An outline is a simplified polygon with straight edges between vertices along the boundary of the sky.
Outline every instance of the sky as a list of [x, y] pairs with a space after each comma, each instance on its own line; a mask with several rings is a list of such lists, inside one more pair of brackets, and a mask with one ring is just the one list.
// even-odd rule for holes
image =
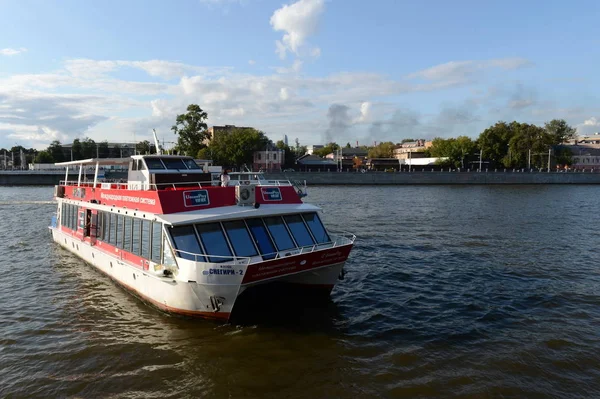
[[555, 118], [564, 119], [582, 135], [600, 132], [600, 1], [559, 1], [391, 0], [302, 0], [289, 2], [265, 0], [106, 0], [100, 1], [0, 0], [0, 149], [20, 145], [44, 150], [54, 139], [68, 144], [75, 138], [115, 142], [151, 141], [153, 127], [168, 148], [177, 138], [170, 128], [189, 103], [197, 104], [208, 113], [208, 125], [255, 126], [275, 142], [287, 135], [290, 144], [310, 145], [331, 142], [371, 145], [376, 142], [465, 135], [476, 138], [484, 129], [501, 120], [541, 124]]

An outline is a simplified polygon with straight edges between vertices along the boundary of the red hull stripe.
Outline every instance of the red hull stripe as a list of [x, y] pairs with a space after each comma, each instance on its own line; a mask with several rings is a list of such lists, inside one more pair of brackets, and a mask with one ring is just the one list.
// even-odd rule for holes
[[248, 265], [242, 284], [254, 282], [273, 278], [308, 270], [332, 265], [346, 261], [352, 248], [352, 244], [342, 246], [320, 251], [308, 253], [304, 255], [296, 255], [285, 258]]
[[[104, 205], [130, 209], [157, 214], [168, 214], [236, 205], [235, 187], [181, 187], [171, 190], [134, 190], [111, 188], [102, 188], [98, 183], [94, 189], [93, 183], [82, 183], [81, 187], [71, 186], [65, 186], [65, 193], [64, 198], [85, 202], [93, 202]], [[279, 186], [275, 187], [259, 187], [255, 192], [255, 202], [262, 204], [298, 204], [302, 203], [293, 186]], [[198, 201], [189, 200], [194, 196]]]

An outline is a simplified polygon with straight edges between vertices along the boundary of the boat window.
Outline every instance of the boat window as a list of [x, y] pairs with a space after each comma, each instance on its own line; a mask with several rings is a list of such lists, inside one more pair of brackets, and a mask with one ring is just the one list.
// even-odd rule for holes
[[132, 240], [132, 251], [134, 254], [139, 256], [141, 252], [140, 243], [141, 224], [141, 220], [136, 218], [133, 218]]
[[284, 222], [280, 216], [276, 216], [274, 217], [270, 217], [264, 218], [265, 223], [272, 237], [275, 242], [277, 249], [280, 251], [291, 249], [296, 247], [285, 226]]
[[179, 158], [161, 158], [166, 168], [170, 170], [187, 169], [185, 165], [181, 159]]
[[304, 222], [300, 215], [288, 215], [283, 217], [288, 226], [295, 240], [300, 247], [307, 246], [311, 246], [315, 244], [315, 243]]
[[167, 239], [166, 235], [164, 235], [163, 238], [163, 264], [166, 266], [177, 266], [176, 262]]
[[136, 171], [138, 170], [137, 161], [137, 159], [136, 161], [135, 159], [130, 162], [130, 168], [132, 171]]
[[308, 213], [303, 215], [303, 217], [311, 231], [317, 243], [323, 243], [330, 242], [331, 240], [323, 225], [320, 220], [319, 216], [315, 213]]
[[111, 245], [116, 246], [117, 228], [117, 215], [111, 212], [110, 217], [110, 229], [109, 234], [108, 241]]
[[263, 258], [264, 260], [273, 259], [276, 255], [276, 250], [261, 219], [257, 218], [258, 219], [248, 219], [246, 222]]
[[192, 254], [204, 254], [200, 246], [193, 227], [191, 224], [186, 226], [182, 226], [174, 227], [170, 230], [174, 245], [176, 249], [176, 256], [193, 261], [205, 262], [206, 260], [204, 256], [196, 256]]
[[136, 162], [138, 162], [138, 167], [137, 165], [138, 170], [145, 170], [145, 166], [143, 161], [141, 160], [143, 159], [140, 159]]
[[188, 168], [189, 169], [200, 169], [200, 168], [194, 160], [189, 158], [187, 159], [183, 159], [183, 161]]
[[141, 247], [141, 255], [143, 258], [150, 259], [150, 220], [141, 220], [141, 235], [140, 239]]
[[156, 263], [161, 263], [161, 254], [162, 232], [162, 224], [158, 222], [152, 222], [151, 231], [151, 260]]
[[105, 212], [101, 212], [102, 222], [102, 229], [101, 240], [105, 242], [109, 241], [108, 240], [108, 236], [110, 227], [110, 223], [109, 214]]
[[241, 221], [236, 221], [224, 222], [223, 225], [230, 241], [236, 256], [247, 257], [255, 256], [258, 254], [244, 222], [240, 220]]
[[124, 220], [124, 216], [122, 215], [117, 215], [116, 232], [116, 246], [119, 248], [123, 248], [123, 240]]
[[132, 226], [133, 220], [131, 217], [125, 216], [124, 219], [124, 238], [123, 249], [129, 252], [132, 252]]
[[149, 169], [151, 170], [156, 169], [165, 169], [165, 167], [162, 162], [159, 158], [145, 158], [144, 161]]
[[196, 225], [199, 234], [207, 254], [210, 255], [215, 255], [209, 257], [209, 262], [219, 263], [222, 262], [231, 261], [231, 252], [220, 225], [220, 223], [211, 223], [209, 224], [200, 224]]

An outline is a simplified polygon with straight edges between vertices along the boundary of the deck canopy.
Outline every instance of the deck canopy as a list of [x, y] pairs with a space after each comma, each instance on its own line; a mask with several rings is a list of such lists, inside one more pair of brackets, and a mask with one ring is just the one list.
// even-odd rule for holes
[[126, 158], [92, 158], [88, 159], [71, 161], [54, 163], [58, 166], [89, 165], [94, 165], [97, 163], [100, 165], [127, 165], [131, 160], [131, 156]]
[[321, 208], [311, 204], [283, 204], [281, 205], [274, 205], [262, 206], [257, 209], [253, 207], [241, 207], [237, 205], [231, 206], [214, 208], [169, 214], [164, 214], [156, 215], [158, 219], [167, 224], [175, 226], [178, 225], [184, 225], [203, 222], [242, 219], [257, 217], [282, 215], [306, 212], [319, 212]]

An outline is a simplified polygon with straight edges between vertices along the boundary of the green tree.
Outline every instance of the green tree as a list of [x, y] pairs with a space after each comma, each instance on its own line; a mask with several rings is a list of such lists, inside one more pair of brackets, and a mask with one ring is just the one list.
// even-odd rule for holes
[[99, 158], [107, 158], [110, 156], [110, 152], [107, 140], [102, 142], [98, 143], [98, 154]]
[[54, 160], [50, 152], [46, 150], [45, 150], [38, 152], [37, 156], [34, 158], [34, 162], [37, 163], [54, 163]]
[[82, 159], [86, 159], [95, 158], [97, 154], [97, 149], [95, 141], [92, 139], [87, 137], [81, 142], [82, 150]]
[[368, 158], [391, 158], [393, 155], [393, 151], [395, 147], [395, 144], [391, 142], [382, 142], [376, 146], [369, 149], [368, 152]]
[[142, 154], [149, 154], [156, 153], [156, 150], [154, 149], [155, 145], [150, 143], [147, 139], [136, 144], [136, 149], [137, 153]]
[[178, 136], [177, 144], [178, 150], [184, 153], [195, 156], [201, 148], [205, 148], [206, 146], [203, 142], [209, 138], [206, 121], [207, 117], [207, 113], [201, 109], [197, 104], [190, 104], [187, 108], [187, 113], [178, 115], [176, 119], [176, 124], [172, 126], [171, 130]]
[[294, 168], [295, 166], [295, 162], [296, 158], [295, 153], [295, 149], [293, 149], [284, 143], [283, 140], [280, 140], [276, 142], [275, 147], [279, 149], [284, 150], [285, 155], [284, 158], [284, 164], [281, 166], [284, 168]]
[[208, 147], [214, 163], [219, 165], [228, 166], [240, 166], [244, 164], [251, 165], [253, 162], [254, 152], [265, 149], [270, 143], [270, 141], [263, 132], [252, 128], [234, 128], [226, 134], [216, 135], [211, 142]]
[[554, 119], [549, 122], [545, 122], [544, 129], [552, 136], [552, 141], [556, 144], [560, 144], [568, 140], [574, 139], [577, 135], [577, 130], [569, 125], [567, 123], [564, 119]]
[[408, 142], [413, 142], [417, 140], [410, 138], [405, 138], [407, 139], [403, 139], [401, 142], [401, 144]]
[[73, 141], [71, 150], [72, 152], [72, 160], [79, 160], [83, 159], [83, 148], [82, 144], [78, 138]]
[[59, 140], [54, 140], [47, 149], [53, 160], [53, 162], [62, 162], [66, 161], [62, 145]]
[[490, 161], [494, 165], [503, 165], [503, 162], [508, 153], [509, 143], [513, 133], [510, 125], [503, 121], [501, 121], [486, 129], [482, 132], [477, 140], [477, 146], [483, 151], [483, 158]]
[[334, 152], [340, 148], [338, 144], [334, 142], [329, 142], [331, 143], [327, 143], [324, 147], [313, 152], [313, 154], [322, 157], [324, 157], [329, 154]]
[[429, 150], [429, 152], [432, 157], [447, 158], [438, 162], [438, 164], [445, 166], [451, 166], [459, 168], [466, 168], [471, 160], [473, 160], [476, 149], [476, 143], [470, 138], [466, 136], [458, 136], [460, 137], [447, 139], [435, 138], [432, 142], [432, 146]]

